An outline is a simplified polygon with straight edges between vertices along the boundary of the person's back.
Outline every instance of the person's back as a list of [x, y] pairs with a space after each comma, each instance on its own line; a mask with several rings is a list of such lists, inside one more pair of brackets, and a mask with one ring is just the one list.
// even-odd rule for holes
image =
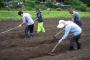
[[73, 14], [71, 15], [73, 15], [75, 20], [80, 20], [80, 16], [78, 12], [74, 11], [73, 10]]
[[44, 21], [41, 14], [40, 10], [37, 8], [36, 11], [37, 19], [34, 21], [38, 21], [38, 25], [37, 32], [45, 32], [44, 23]]
[[80, 19], [80, 14], [76, 11], [72, 9], [68, 9], [69, 12], [72, 16], [72, 21], [74, 22], [81, 27], [82, 25], [82, 23]]
[[25, 37], [28, 38], [32, 37], [33, 36], [34, 26], [34, 22], [30, 14], [29, 13], [25, 13], [21, 11], [20, 12], [19, 10], [18, 15], [21, 16], [23, 21], [19, 26], [20, 27], [25, 24], [26, 25], [25, 30]]
[[82, 30], [77, 24], [73, 23], [69, 24], [65, 27], [66, 30], [70, 30], [70, 33], [74, 36], [75, 36], [81, 33], [82, 31]]
[[82, 30], [77, 24], [73, 23], [69, 24], [65, 27], [65, 35], [63, 36], [64, 40], [68, 35], [70, 32], [72, 35], [72, 37], [70, 41], [70, 45], [69, 50], [73, 50], [74, 49], [73, 42], [75, 42], [77, 46], [77, 49], [80, 49], [81, 47], [81, 45], [78, 40], [79, 40], [82, 32]]
[[37, 21], [39, 22], [43, 22], [43, 19], [41, 13], [39, 9], [37, 9], [36, 11], [37, 19], [38, 17]]
[[82, 25], [80, 18], [80, 16], [78, 12], [74, 11], [73, 12], [72, 17], [73, 15], [74, 22], [80, 26]]
[[79, 27], [81, 26], [79, 26], [75, 23], [71, 21], [68, 21], [60, 20], [58, 26], [56, 27], [61, 28], [65, 29], [64, 30], [64, 34], [60, 40], [59, 39], [59, 43], [63, 40], [64, 40], [69, 36], [67, 35], [72, 34], [70, 42], [69, 50], [73, 50], [74, 49], [73, 42], [75, 42], [77, 46], [77, 49], [80, 49], [81, 47], [81, 46], [78, 40], [79, 40], [82, 32], [82, 29]]
[[24, 22], [28, 25], [34, 24], [34, 23], [33, 19], [32, 19], [30, 14], [28, 13], [23, 13], [22, 20], [23, 18], [23, 22]]

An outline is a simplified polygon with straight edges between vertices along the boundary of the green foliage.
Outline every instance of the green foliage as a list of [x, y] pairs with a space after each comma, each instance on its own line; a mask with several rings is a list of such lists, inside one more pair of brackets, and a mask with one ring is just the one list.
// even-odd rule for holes
[[35, 2], [36, 4], [40, 4], [41, 3], [37, 0]]
[[[45, 10], [48, 8], [56, 9], [57, 11], [60, 11], [62, 7], [61, 6], [54, 5], [53, 2], [51, 2], [51, 0], [47, 0], [47, 2], [44, 3], [40, 3], [40, 1], [39, 0], [17, 0], [17, 1], [23, 1], [25, 3], [25, 10], [35, 10], [36, 7], [39, 7], [40, 9]], [[80, 10], [80, 11], [86, 11], [87, 10], [87, 5], [86, 4], [83, 4], [87, 2], [88, 4], [90, 4], [89, 2], [89, 0], [64, 0], [65, 2], [66, 6], [67, 4], [72, 5], [73, 8], [77, 9], [77, 10]], [[11, 8], [7, 8], [8, 10], [13, 10]], [[0, 0], [0, 3], [1, 1], [6, 1], [6, 0]], [[16, 0], [12, 0], [12, 1], [16, 1]], [[10, 1], [10, 0], [7, 0], [7, 1]], [[80, 1], [83, 1], [83, 2]], [[83, 3], [83, 2], [85, 2]], [[0, 6], [1, 6], [1, 5]], [[2, 7], [1, 7], [2, 8]], [[61, 7], [61, 8], [60, 7]], [[16, 10], [17, 10], [17, 9]]]
[[79, 0], [86, 4], [90, 7], [90, 0]]
[[52, 9], [53, 5], [51, 2], [48, 2], [45, 4], [47, 7], [51, 7]]
[[[48, 15], [48, 11], [42, 11], [41, 10], [42, 14], [43, 17], [48, 19], [49, 18], [57, 18], [64, 19], [71, 18], [71, 14], [70, 16], [69, 12], [65, 11], [49, 11], [49, 13]], [[8, 20], [6, 19], [10, 20], [8, 19], [13, 20], [20, 20], [21, 19], [20, 15], [19, 17], [17, 13], [19, 12], [17, 11], [0, 11], [0, 20]], [[90, 12], [79, 12], [81, 17], [84, 18], [90, 18]], [[35, 11], [25, 11], [23, 12], [27, 12], [31, 14], [33, 19], [37, 18], [36, 17], [36, 15]]]
[[57, 11], [61, 11], [63, 9], [59, 8], [56, 8]]
[[39, 5], [36, 7], [42, 10], [46, 10], [48, 8], [44, 5]]
[[26, 1], [26, 6], [33, 8], [32, 7], [34, 8], [35, 6], [35, 2], [29, 1], [27, 3]]
[[74, 7], [78, 10], [82, 11], [86, 11], [87, 7], [85, 4], [80, 4], [80, 6], [78, 6]]
[[67, 3], [72, 5], [72, 7], [78, 10], [85, 11], [86, 11], [87, 5], [82, 2], [79, 0], [67, 0], [69, 1], [65, 0], [66, 3], [67, 1]]
[[89, 7], [85, 10], [88, 12], [90, 12], [90, 8]]
[[48, 8], [59, 8], [51, 2], [47, 2], [46, 4], [45, 2], [45, 6]]
[[0, 2], [4, 2], [4, 0], [0, 0]]

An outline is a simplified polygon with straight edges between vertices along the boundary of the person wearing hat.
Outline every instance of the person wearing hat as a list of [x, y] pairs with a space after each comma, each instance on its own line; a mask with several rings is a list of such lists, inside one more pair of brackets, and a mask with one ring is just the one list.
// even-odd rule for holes
[[61, 42], [61, 40], [65, 40], [69, 34], [72, 34], [72, 39], [70, 41], [70, 45], [69, 49], [72, 50], [74, 49], [73, 42], [75, 42], [77, 46], [77, 49], [80, 49], [81, 47], [79, 41], [82, 31], [83, 30], [79, 27], [81, 26], [79, 26], [75, 23], [71, 21], [59, 20], [59, 24], [58, 24], [57, 28], [62, 29], [63, 28], [64, 29], [64, 33], [63, 37], [58, 41]]
[[43, 19], [40, 11], [39, 8], [36, 8], [36, 13], [37, 19], [34, 20], [37, 21], [38, 21], [37, 33], [41, 32], [45, 32], [44, 23], [43, 24], [44, 20]]
[[80, 14], [76, 11], [72, 9], [68, 9], [69, 13], [72, 14], [72, 18], [73, 22], [74, 22], [81, 27], [82, 25], [82, 23], [80, 19]]
[[23, 21], [19, 26], [20, 27], [24, 24], [26, 24], [25, 33], [26, 38], [29, 38], [33, 36], [34, 24], [34, 22], [30, 14], [28, 13], [24, 13], [21, 11], [19, 11], [18, 14], [19, 15], [21, 16]]

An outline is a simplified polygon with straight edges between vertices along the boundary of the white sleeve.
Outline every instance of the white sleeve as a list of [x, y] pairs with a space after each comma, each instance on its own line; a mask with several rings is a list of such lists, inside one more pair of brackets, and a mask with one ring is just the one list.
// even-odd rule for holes
[[22, 17], [23, 23], [25, 23], [25, 17]]

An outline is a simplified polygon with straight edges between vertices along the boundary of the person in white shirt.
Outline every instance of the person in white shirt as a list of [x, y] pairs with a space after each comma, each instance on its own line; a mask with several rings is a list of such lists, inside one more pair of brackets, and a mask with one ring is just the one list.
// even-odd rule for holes
[[21, 16], [23, 21], [19, 26], [20, 27], [24, 24], [26, 24], [25, 32], [25, 36], [29, 38], [33, 36], [34, 26], [34, 22], [30, 14], [28, 13], [24, 13], [21, 11], [19, 11], [18, 14], [19, 15]]

